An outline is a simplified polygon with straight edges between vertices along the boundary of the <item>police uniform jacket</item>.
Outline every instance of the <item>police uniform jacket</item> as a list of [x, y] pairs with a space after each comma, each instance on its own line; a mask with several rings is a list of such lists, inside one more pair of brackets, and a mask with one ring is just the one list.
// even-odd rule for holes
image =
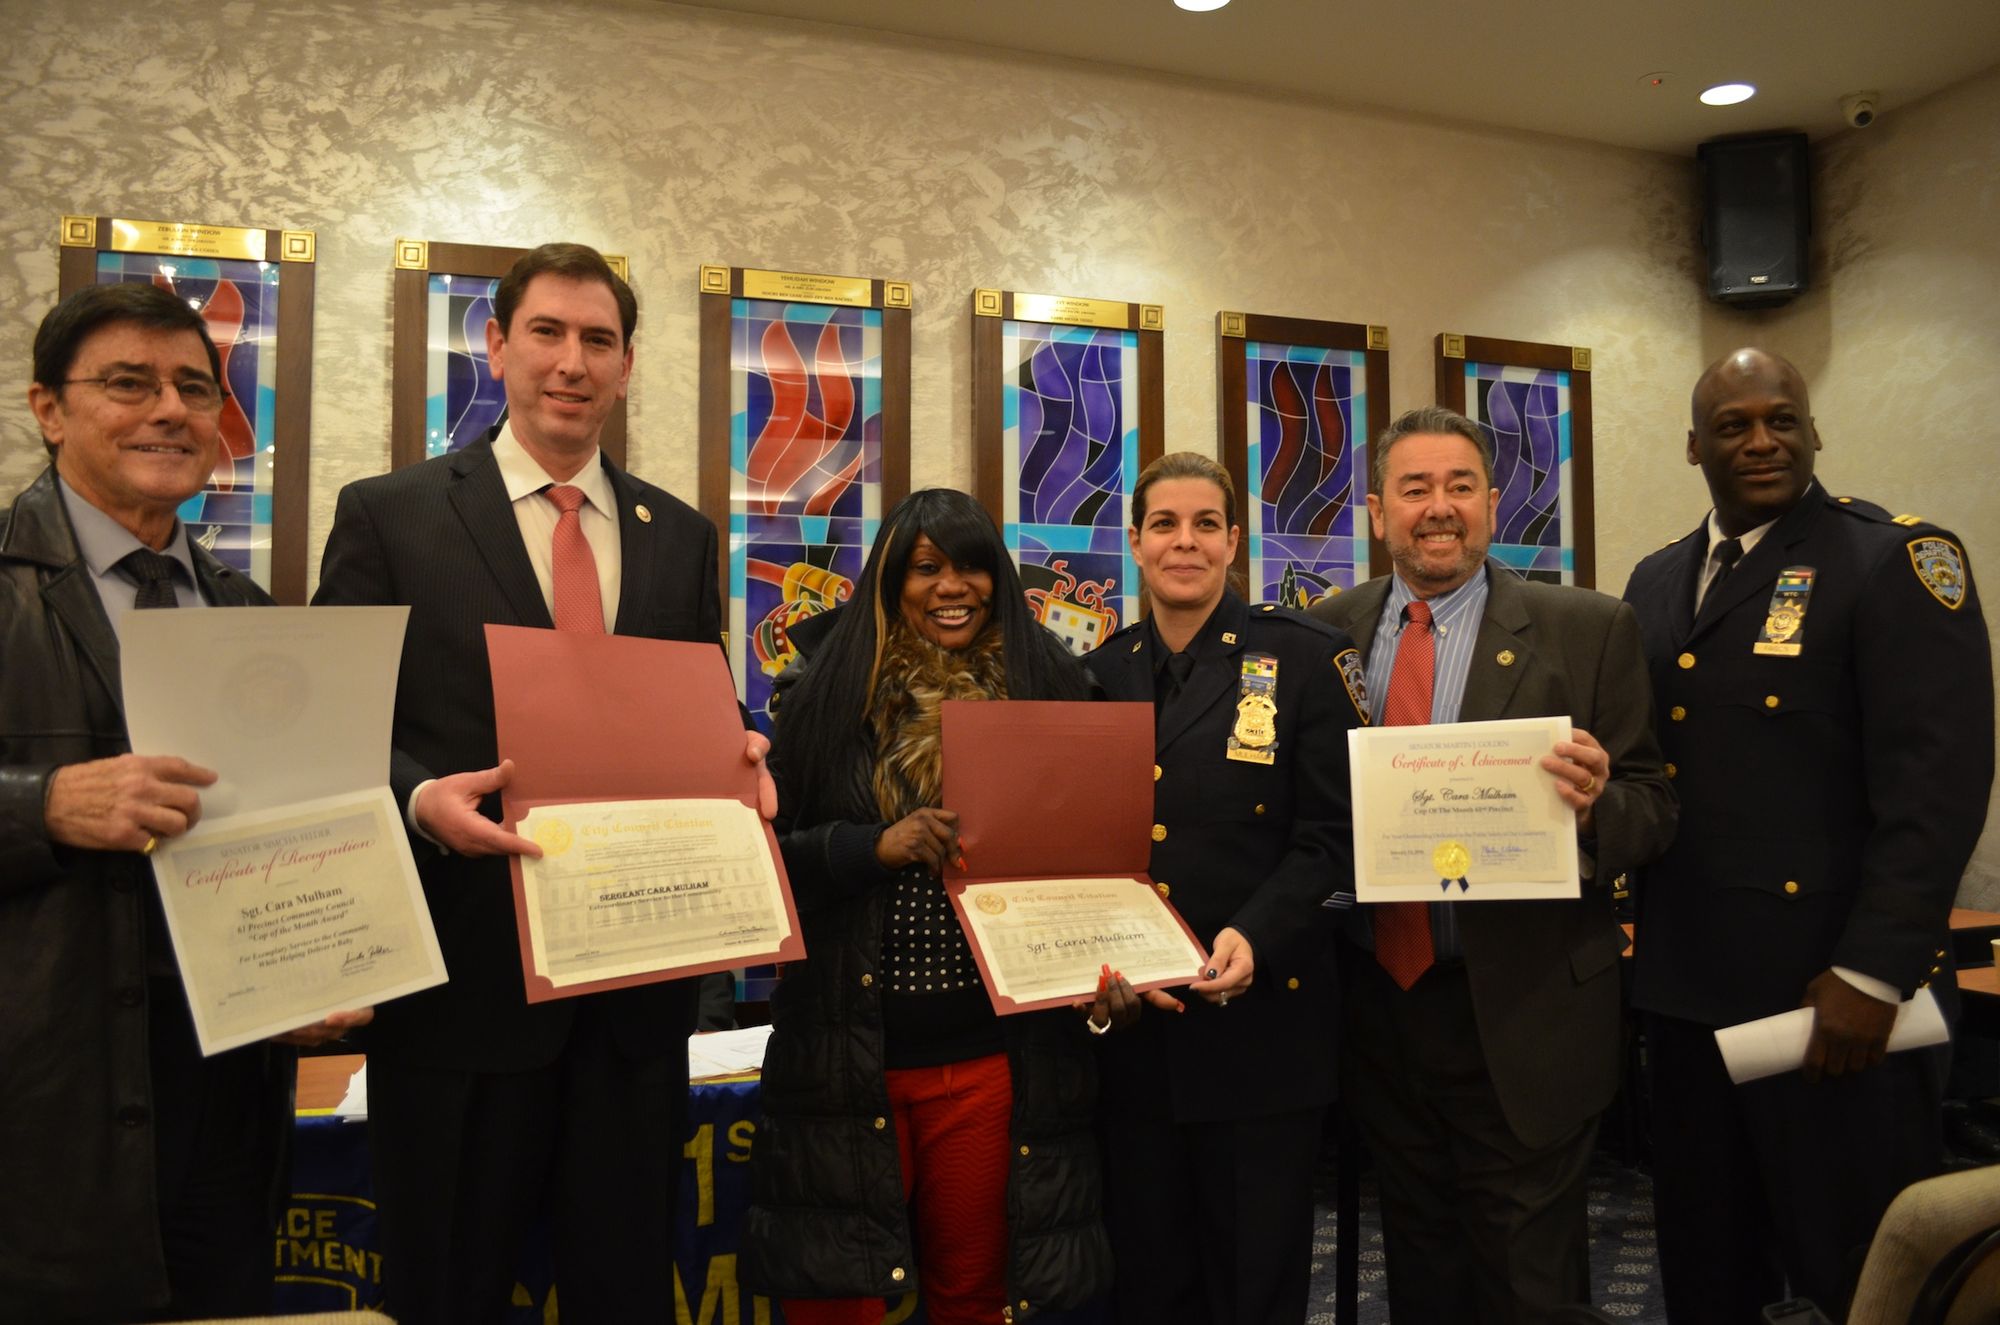
[[[1548, 1145], [1606, 1108], [1618, 1089], [1620, 993], [1617, 967], [1626, 941], [1612, 915], [1611, 880], [1661, 853], [1674, 833], [1675, 806], [1655, 737], [1638, 631], [1631, 612], [1606, 594], [1524, 580], [1496, 562], [1487, 563], [1489, 596], [1469, 665], [1459, 716], [1463, 722], [1564, 714], [1594, 737], [1610, 756], [1611, 778], [1594, 806], [1595, 838], [1581, 843], [1586, 883], [1575, 900], [1474, 903], [1458, 910], [1459, 932], [1483, 1055], [1508, 1125], [1526, 1145]], [[1352, 630], [1364, 651], [1370, 649], [1392, 579], [1386, 575], [1314, 605], [1314, 614]]]
[[[8, 1173], [0, 1199], [0, 1321], [42, 1321], [84, 1315], [133, 1318], [166, 1301], [168, 1289], [155, 1200], [155, 1133], [152, 1125], [146, 904], [151, 872], [135, 853], [83, 851], [51, 842], [42, 816], [48, 779], [57, 767], [130, 753], [122, 706], [118, 643], [75, 541], [51, 470], [20, 493], [0, 525], [0, 819], [0, 1159]], [[293, 1053], [273, 1045], [236, 1050], [263, 1058], [269, 1101], [257, 1134], [240, 1140], [276, 1186], [289, 1133]], [[211, 606], [230, 607], [271, 603], [259, 586], [193, 546], [200, 593]]]
[[[1639, 895], [1634, 1003], [1651, 1011], [1716, 1026], [1793, 1009], [1810, 980], [1834, 964], [1880, 978], [1907, 996], [1944, 966], [1949, 910], [1987, 811], [1995, 753], [1989, 640], [1962, 545], [1949, 532], [1858, 500], [1830, 497], [1816, 484], [1707, 595], [1696, 614], [1695, 587], [1709, 548], [1705, 525], [1639, 563], [1624, 595], [1639, 612], [1659, 710], [1659, 732], [1682, 805], [1680, 833], [1666, 856], [1645, 872]], [[1774, 601], [1781, 573], [1795, 586], [1802, 568], [1811, 582], [1795, 632]]]
[[[1252, 987], [1220, 1008], [1184, 992], [1185, 1014], [1146, 1009], [1137, 1027], [1105, 1038], [1103, 1095], [1112, 1114], [1130, 1110], [1179, 1122], [1230, 1120], [1312, 1108], [1333, 1098], [1337, 1001], [1330, 938], [1338, 914], [1322, 905], [1333, 892], [1352, 890], [1347, 731], [1365, 722], [1359, 682], [1343, 683], [1343, 654], [1358, 679], [1358, 658], [1345, 634], [1285, 608], [1248, 605], [1228, 591], [1187, 649], [1195, 661], [1191, 675], [1159, 715], [1156, 739], [1155, 820], [1148, 872], [1205, 946], [1226, 926], [1248, 938], [1256, 962]], [[1228, 741], [1237, 723], [1244, 659], [1255, 652], [1276, 658], [1276, 756], [1270, 765], [1228, 758]], [[1152, 702], [1160, 645], [1143, 620], [1113, 635], [1089, 657], [1091, 668], [1109, 699]]]

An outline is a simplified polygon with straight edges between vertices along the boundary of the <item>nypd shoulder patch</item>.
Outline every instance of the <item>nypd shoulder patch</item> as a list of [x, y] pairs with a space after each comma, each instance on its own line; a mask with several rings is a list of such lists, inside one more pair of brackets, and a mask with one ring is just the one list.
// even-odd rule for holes
[[1369, 725], [1369, 707], [1365, 689], [1365, 670], [1360, 653], [1356, 648], [1350, 647], [1341, 651], [1334, 660], [1336, 667], [1340, 673], [1343, 684], [1363, 726]]
[[1965, 600], [1966, 576], [1962, 550], [1951, 539], [1935, 536], [1911, 539], [1906, 547], [1918, 579], [1929, 593], [1949, 609], [1957, 610]]

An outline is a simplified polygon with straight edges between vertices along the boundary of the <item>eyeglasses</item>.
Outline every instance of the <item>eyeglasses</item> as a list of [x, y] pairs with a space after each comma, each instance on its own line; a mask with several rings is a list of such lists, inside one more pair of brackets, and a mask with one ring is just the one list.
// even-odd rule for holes
[[150, 374], [120, 372], [104, 376], [65, 379], [64, 384], [89, 384], [98, 386], [113, 403], [131, 406], [147, 405], [159, 399], [165, 386], [172, 385], [185, 408], [196, 413], [219, 412], [228, 396], [219, 383], [209, 378], [191, 377], [165, 381]]

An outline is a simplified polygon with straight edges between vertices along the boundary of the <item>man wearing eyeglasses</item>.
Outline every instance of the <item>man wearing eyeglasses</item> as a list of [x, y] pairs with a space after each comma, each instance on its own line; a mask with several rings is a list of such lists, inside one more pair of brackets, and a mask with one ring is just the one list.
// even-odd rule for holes
[[[122, 710], [118, 637], [132, 610], [269, 605], [266, 592], [192, 542], [175, 511], [206, 484], [219, 450], [220, 359], [199, 315], [182, 298], [153, 285], [114, 284], [77, 291], [46, 316], [36, 336], [29, 401], [53, 462], [0, 516], [0, 1033], [0, 1150], [10, 1173], [0, 1211], [0, 1320], [119, 1321], [258, 1314], [270, 1310], [272, 1205], [289, 1123], [293, 1054], [272, 1044], [201, 1057], [145, 853], [200, 819], [200, 792], [217, 774], [167, 753], [130, 751]], [[323, 1023], [284, 1038], [310, 1044], [340, 1031]]]

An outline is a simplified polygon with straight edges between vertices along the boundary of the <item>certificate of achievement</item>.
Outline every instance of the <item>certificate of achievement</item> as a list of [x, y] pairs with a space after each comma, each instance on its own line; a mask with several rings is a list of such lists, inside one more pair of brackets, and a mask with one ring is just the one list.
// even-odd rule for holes
[[132, 746], [137, 753], [178, 755], [216, 771], [219, 781], [201, 791], [203, 817], [190, 833], [160, 840], [150, 857], [201, 1048], [211, 1054], [444, 982], [446, 974], [398, 810], [386, 785], [393, 706], [407, 607], [327, 607], [133, 612], [121, 622], [123, 694]]
[[1139, 990], [1186, 984], [1200, 977], [1208, 954], [1146, 873], [1151, 848], [1154, 706], [1137, 703], [952, 700], [941, 705], [943, 807], [956, 812], [967, 869], [947, 865], [945, 885], [997, 1013], [1004, 1015], [1093, 999], [1106, 964]]
[[543, 858], [522, 857], [520, 864], [533, 969], [557, 989], [619, 977], [715, 970], [768, 961], [785, 949], [795, 927], [757, 812], [731, 799], [684, 799], [539, 804], [520, 818], [516, 830], [542, 847]]
[[182, 836], [162, 840], [151, 856], [185, 989], [204, 1054], [213, 1054], [317, 1022], [335, 1011], [364, 1007], [444, 982], [445, 971], [398, 811], [386, 786], [203, 822]]
[[1560, 797], [1539, 759], [1571, 735], [1571, 719], [1562, 716], [1499, 721], [1358, 729], [1349, 732], [1356, 895], [1359, 902], [1511, 900], [1573, 898], [1580, 894], [1574, 812]]
[[1139, 878], [1117, 877], [955, 883], [949, 888], [953, 905], [971, 942], [993, 1003], [1004, 1013], [1066, 1004], [1095, 996], [1102, 968], [1108, 965], [1139, 990], [1198, 979], [1207, 959], [1201, 945], [1151, 884]]
[[503, 825], [537, 842], [544, 855], [513, 857], [515, 908], [526, 999], [537, 1002], [806, 956], [804, 942], [775, 837], [758, 812], [758, 771], [746, 758], [745, 729], [724, 653], [713, 644], [487, 625], [499, 754], [514, 761], [515, 775], [503, 794]]

